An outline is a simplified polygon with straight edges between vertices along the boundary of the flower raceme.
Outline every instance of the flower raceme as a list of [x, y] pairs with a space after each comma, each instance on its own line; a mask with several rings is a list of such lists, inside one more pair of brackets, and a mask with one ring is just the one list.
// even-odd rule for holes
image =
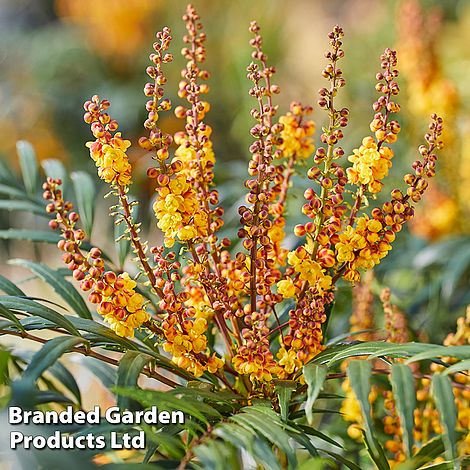
[[[276, 71], [268, 62], [258, 23], [250, 23], [252, 60], [246, 71], [255, 105], [251, 111], [253, 121], [245, 202], [239, 207], [240, 227], [232, 239], [220, 236], [224, 213], [214, 181], [215, 153], [211, 139], [212, 129], [208, 123], [210, 106], [207, 100], [209, 72], [204, 69], [206, 36], [197, 13], [190, 4], [183, 18], [186, 25], [182, 54], [186, 61], [178, 88], [179, 104], [173, 109], [182, 126], [175, 134], [159, 129], [160, 116], [174, 107], [165, 94], [165, 69], [173, 60], [169, 27], [158, 33], [146, 72], [151, 79], [145, 86], [147, 118], [143, 124], [147, 134], [138, 141], [152, 163], [147, 172], [155, 187], [154, 212], [157, 226], [163, 235], [163, 245], [150, 247], [141, 239], [139, 223], [134, 222], [132, 210], [136, 203], [127, 198], [132, 184], [132, 170], [127, 154], [130, 144], [118, 131], [118, 123], [108, 115], [109, 102], [96, 96], [85, 103], [85, 118], [95, 140], [87, 144], [97, 167], [98, 176], [108, 184], [118, 203], [112, 209], [117, 223], [123, 223], [140, 271], [138, 277], [109, 268], [97, 248], [85, 255], [81, 242], [87, 235], [75, 225], [79, 222], [69, 203], [63, 201], [58, 181], [48, 180], [44, 197], [50, 202], [46, 210], [55, 216], [50, 226], [63, 232], [59, 248], [64, 251], [64, 259], [83, 289], [90, 292], [89, 300], [97, 305], [97, 310], [119, 335], [132, 337], [136, 328], [149, 333], [178, 366], [196, 376], [211, 372], [226, 386], [239, 388], [240, 393], [256, 394], [261, 389], [273, 394], [273, 379], [294, 379], [301, 367], [323, 349], [323, 329], [328, 316], [332, 315], [336, 283], [341, 277], [353, 283], [390, 253], [395, 236], [414, 215], [414, 204], [420, 200], [436, 168], [436, 152], [441, 146], [442, 119], [434, 115], [411, 173], [404, 176], [405, 188], [392, 190], [390, 200], [373, 208], [373, 202], [392, 164], [393, 151], [390, 146], [396, 141], [401, 126], [390, 117], [401, 109], [394, 99], [398, 93], [396, 53], [388, 48], [381, 57], [381, 72], [377, 74], [377, 99], [370, 128], [372, 134], [364, 138], [360, 146], [347, 159], [341, 145], [350, 112], [336, 105], [338, 92], [346, 83], [341, 68], [343, 32], [337, 25], [329, 35], [330, 49], [326, 54], [327, 65], [322, 73], [328, 85], [320, 90], [318, 104], [327, 114], [328, 124], [323, 128], [318, 149], [314, 144], [315, 125], [310, 117], [314, 107], [296, 102], [280, 117], [274, 99], [281, 89], [273, 82]], [[302, 213], [307, 220], [294, 228], [295, 246], [286, 236], [286, 208], [293, 176], [306, 167], [311, 186], [306, 190]], [[236, 249], [231, 246], [236, 235], [241, 240]], [[281, 324], [279, 310], [287, 311]]]

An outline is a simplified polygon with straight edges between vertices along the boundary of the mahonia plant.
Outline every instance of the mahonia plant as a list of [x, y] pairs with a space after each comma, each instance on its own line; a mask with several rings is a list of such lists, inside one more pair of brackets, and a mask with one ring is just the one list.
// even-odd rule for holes
[[[356, 340], [366, 341], [381, 340], [397, 344], [407, 344], [411, 339], [411, 333], [405, 313], [391, 302], [391, 291], [387, 288], [382, 290], [380, 297], [382, 303], [385, 323], [382, 331], [375, 328], [376, 312], [371, 286], [373, 278], [371, 270], [353, 290], [353, 313], [350, 318], [350, 330]], [[412, 363], [410, 366], [416, 378], [416, 406], [413, 410], [413, 439], [417, 450], [423, 447], [434, 438], [443, 434], [444, 430], [431, 389], [431, 379], [434, 374], [444, 371], [446, 366], [433, 362], [421, 371], [419, 363]], [[387, 437], [384, 447], [388, 454], [388, 462], [392, 468], [405, 461], [407, 457], [396, 397], [388, 384], [384, 382], [378, 382], [373, 385], [368, 397], [374, 419], [382, 425], [381, 430]], [[468, 370], [464, 373], [455, 375], [451, 386], [456, 408], [456, 426], [462, 433], [457, 440], [457, 452], [459, 456], [468, 456], [470, 449], [470, 436], [468, 432], [470, 421], [470, 413], [468, 405], [470, 397]], [[354, 440], [361, 442], [364, 422], [360, 404], [355, 395], [347, 377], [342, 383], [342, 388], [345, 395], [341, 408], [342, 417], [348, 424], [347, 435]], [[456, 331], [448, 334], [443, 342], [444, 346], [460, 346], [470, 344], [470, 307], [467, 307], [466, 314], [457, 319]], [[384, 371], [384, 364], [377, 358], [374, 365], [377, 371]], [[448, 366], [457, 362], [451, 357], [443, 357], [442, 361]], [[349, 359], [340, 366], [343, 370], [347, 369], [348, 362], [356, 359]], [[433, 463], [444, 462], [444, 457], [438, 456]], [[394, 359], [400, 363], [404, 359]]]
[[[231, 249], [232, 240], [220, 236], [224, 212], [214, 185], [215, 156], [207, 116], [211, 106], [207, 100], [209, 72], [204, 69], [206, 36], [197, 13], [190, 4], [183, 18], [186, 25], [182, 54], [186, 62], [177, 91], [182, 103], [174, 108], [175, 116], [182, 121], [181, 130], [172, 135], [158, 126], [160, 116], [174, 107], [165, 94], [166, 68], [173, 60], [169, 27], [157, 33], [147, 72], [151, 80], [144, 87], [147, 115], [139, 144], [153, 160], [147, 172], [156, 187], [153, 208], [158, 229], [163, 233], [163, 245], [150, 247], [140, 237], [140, 224], [134, 220], [133, 210], [137, 203], [129, 198], [133, 170], [127, 154], [131, 143], [118, 132], [118, 122], [107, 113], [110, 102], [95, 95], [84, 104], [84, 121], [90, 125], [93, 140], [87, 144], [100, 178], [110, 186], [111, 195], [118, 200], [111, 210], [118, 224], [125, 224], [124, 237], [130, 241], [141, 272], [134, 279], [129, 273], [110, 270], [99, 248], [83, 251], [84, 230], [76, 227], [80, 219], [69, 201], [64, 201], [59, 180], [49, 178], [44, 186], [47, 211], [54, 216], [49, 226], [61, 231], [63, 239], [57, 244], [69, 269], [99, 313], [119, 336], [132, 337], [137, 328], [152, 335], [178, 366], [197, 377], [209, 371], [225, 385], [249, 396], [274, 396], [273, 379], [299, 379], [301, 368], [324, 348], [324, 329], [335, 300], [336, 284], [341, 278], [354, 284], [389, 253], [396, 235], [414, 215], [414, 204], [420, 200], [436, 170], [436, 151], [441, 148], [442, 119], [434, 114], [411, 172], [404, 176], [404, 188], [392, 190], [388, 202], [372, 207], [391, 167], [400, 126], [393, 116], [399, 112], [396, 51], [388, 49], [381, 55], [376, 87], [379, 97], [373, 105], [374, 113], [369, 132], [349, 157], [341, 146], [350, 111], [337, 105], [337, 95], [346, 83], [341, 69], [343, 30], [337, 25], [329, 35], [330, 49], [325, 55], [327, 64], [322, 73], [328, 84], [319, 90], [319, 105], [329, 120], [322, 130], [319, 148], [314, 147], [315, 124], [310, 117], [314, 107], [296, 102], [281, 116], [274, 99], [281, 89], [274, 82], [276, 70], [268, 61], [258, 23], [250, 23], [252, 60], [246, 70], [253, 100], [250, 154], [245, 203], [239, 207], [240, 224], [237, 249]], [[311, 186], [305, 191], [304, 222], [294, 227], [299, 247], [292, 249], [286, 243], [286, 203], [293, 176], [306, 167]], [[138, 288], [137, 281], [154, 301], [148, 301]], [[279, 311], [288, 309], [288, 318], [282, 318]]]

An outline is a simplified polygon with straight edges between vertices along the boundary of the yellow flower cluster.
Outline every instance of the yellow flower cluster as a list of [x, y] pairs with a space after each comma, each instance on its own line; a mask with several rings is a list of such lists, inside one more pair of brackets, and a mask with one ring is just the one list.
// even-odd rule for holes
[[103, 280], [96, 282], [92, 296], [97, 294], [101, 297], [101, 302], [97, 310], [110, 325], [113, 330], [120, 336], [125, 337], [134, 337], [134, 328], [137, 328], [150, 319], [150, 315], [145, 310], [145, 300], [143, 296], [135, 291], [137, 283], [125, 272], [117, 276], [112, 272], [108, 272], [103, 275]]
[[199, 286], [195, 285], [191, 285], [186, 287], [186, 292], [188, 292], [189, 296], [188, 300], [184, 303], [188, 310], [191, 309], [191, 315], [195, 318], [203, 318], [209, 320], [214, 314], [214, 310], [211, 308], [209, 300], [203, 288]]
[[207, 370], [213, 374], [224, 365], [224, 361], [214, 355], [207, 359], [205, 366], [197, 359], [197, 355], [203, 353], [207, 347], [207, 339], [205, 333], [208, 326], [206, 318], [198, 318], [194, 320], [187, 319], [179, 322], [176, 315], [171, 315], [162, 323], [162, 327], [166, 340], [164, 346], [164, 350], [172, 355], [172, 361], [182, 368], [192, 373], [198, 378]]
[[349, 263], [350, 270], [345, 277], [351, 280], [357, 279], [357, 269], [369, 269], [380, 263], [380, 260], [385, 257], [392, 248], [390, 243], [394, 240], [395, 236], [393, 232], [388, 231], [383, 234], [383, 227], [381, 222], [375, 219], [371, 219], [366, 215], [357, 219], [356, 227], [348, 226], [345, 231], [339, 234], [339, 241], [335, 246], [337, 254], [336, 256], [339, 263]]
[[274, 359], [272, 354], [269, 350], [261, 351], [261, 348], [252, 350], [248, 349], [245, 345], [239, 348], [239, 353], [233, 358], [232, 362], [235, 369], [238, 373], [249, 376], [251, 381], [269, 382], [273, 379], [273, 375], [279, 375], [279, 368]]
[[196, 194], [187, 181], [185, 174], [179, 171], [174, 178], [168, 180], [167, 184], [158, 188], [158, 196], [153, 206], [154, 211], [158, 221], [157, 226], [165, 233], [165, 247], [172, 247], [176, 239], [186, 241], [207, 233], [207, 214], [199, 210], [199, 205]]
[[[314, 152], [315, 148], [313, 140], [313, 135], [315, 131], [315, 125], [313, 121], [309, 120], [305, 121], [301, 121], [299, 118], [303, 109], [299, 104], [296, 108], [295, 104], [292, 108], [294, 112], [289, 112], [285, 115], [279, 118], [279, 123], [283, 125], [283, 128], [280, 134], [282, 142], [278, 147], [282, 152], [281, 156], [287, 158], [294, 155], [300, 159], [306, 159]], [[298, 109], [296, 114], [297, 107]]]
[[132, 142], [122, 139], [121, 133], [117, 133], [108, 142], [104, 144], [98, 140], [86, 144], [90, 149], [90, 155], [98, 168], [98, 176], [107, 183], [113, 185], [128, 186], [131, 182], [131, 177], [132, 169], [126, 153]]
[[183, 170], [189, 180], [194, 180], [198, 179], [201, 172], [206, 173], [208, 166], [212, 167], [215, 162], [215, 158], [212, 141], [209, 139], [212, 133], [212, 129], [209, 125], [203, 124], [198, 131], [198, 135], [203, 143], [201, 144], [201, 148], [197, 157], [195, 148], [191, 144], [190, 140], [184, 132], [175, 133], [174, 140], [178, 147], [175, 152], [175, 156], [183, 163]]
[[373, 138], [369, 136], [363, 139], [362, 144], [359, 149], [353, 149], [353, 155], [348, 157], [348, 160], [353, 163], [352, 167], [347, 169], [348, 181], [352, 184], [356, 184], [367, 185], [369, 192], [374, 193], [380, 192], [382, 185], [381, 180], [387, 176], [389, 169], [392, 165], [391, 160], [393, 156], [393, 151], [388, 147], [383, 146], [379, 149], [377, 144]]
[[294, 372], [302, 367], [302, 363], [297, 356], [297, 352], [293, 349], [286, 349], [283, 345], [277, 353], [278, 364], [282, 369], [278, 371], [278, 375], [281, 379]]
[[[331, 288], [332, 284], [332, 279], [321, 266], [318, 262], [312, 260], [310, 255], [304, 247], [300, 247], [294, 251], [288, 253], [287, 258], [289, 264], [293, 267], [295, 272], [299, 274], [299, 278], [303, 281], [307, 281], [311, 287], [316, 287], [319, 294], [321, 294]], [[281, 287], [278, 282], [278, 288], [280, 287], [281, 291], [291, 293], [292, 291], [290, 284], [281, 284]]]

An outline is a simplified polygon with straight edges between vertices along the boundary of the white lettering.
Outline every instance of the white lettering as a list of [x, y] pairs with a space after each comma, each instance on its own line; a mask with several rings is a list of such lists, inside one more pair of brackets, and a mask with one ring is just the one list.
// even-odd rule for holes
[[20, 407], [16, 407], [12, 406], [13, 407], [9, 407], [9, 423], [12, 424], [19, 424], [23, 422], [22, 410]]
[[110, 445], [112, 449], [122, 449], [123, 447], [123, 445], [122, 444], [118, 442], [118, 437], [116, 432], [111, 432], [110, 435]]
[[23, 442], [24, 437], [22, 433], [17, 431], [14, 431], [10, 433], [10, 448], [12, 449], [16, 449], [17, 444]]
[[185, 422], [185, 416], [183, 412], [181, 411], [176, 410], [171, 412], [171, 423], [174, 424], [184, 424]]
[[170, 422], [170, 413], [167, 411], [161, 411], [158, 416], [158, 419], [159, 423], [164, 424], [169, 424]]
[[121, 421], [119, 411], [119, 407], [115, 406], [117, 407], [111, 407], [106, 410], [105, 417], [106, 421], [110, 424], [120, 424]]

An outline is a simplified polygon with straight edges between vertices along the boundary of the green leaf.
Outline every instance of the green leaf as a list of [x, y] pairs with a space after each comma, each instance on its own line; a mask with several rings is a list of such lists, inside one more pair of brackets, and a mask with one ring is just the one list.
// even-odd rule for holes
[[27, 295], [12, 282], [4, 276], [0, 275], [0, 291], [2, 291], [6, 294], [8, 295], [19, 296], [23, 296]]
[[434, 374], [432, 378], [432, 394], [436, 403], [436, 407], [439, 413], [439, 417], [442, 425], [445, 431], [443, 434], [443, 440], [445, 448], [445, 453], [448, 460], [453, 460], [457, 457], [456, 450], [456, 439], [457, 441], [456, 431], [457, 413], [453, 391], [450, 379], [448, 376], [441, 374]]
[[408, 458], [412, 456], [413, 440], [414, 418], [414, 410], [416, 407], [415, 382], [411, 369], [403, 364], [397, 363], [392, 365], [390, 379], [398, 413], [402, 429], [404, 443]]
[[290, 401], [293, 392], [296, 388], [297, 384], [295, 381], [287, 380], [275, 380], [275, 389], [278, 396], [280, 409], [281, 413], [281, 417], [283, 421], [287, 421]]
[[462, 371], [466, 371], [470, 370], [470, 359], [466, 360], [460, 361], [446, 368], [442, 373], [445, 375], [454, 374]]
[[384, 451], [382, 447], [377, 439], [374, 434], [369, 434], [366, 432], [364, 432], [364, 440], [369, 454], [379, 470], [390, 470], [390, 466], [387, 459]]
[[433, 470], [452, 470], [456, 468], [460, 468], [461, 467], [456, 467], [457, 462], [446, 461], [423, 467], [422, 466], [422, 470], [428, 470], [426, 469]]
[[10, 264], [21, 266], [28, 269], [52, 287], [57, 294], [71, 307], [76, 314], [83, 318], [92, 319], [92, 316], [84, 300], [72, 284], [66, 280], [56, 271], [44, 264], [22, 259], [14, 259], [9, 261]]
[[79, 404], [81, 403], [81, 395], [80, 390], [76, 381], [74, 377], [70, 371], [62, 364], [59, 362], [57, 362], [49, 368], [49, 373], [65, 387], [71, 392], [76, 399]]
[[16, 145], [18, 155], [25, 188], [28, 194], [32, 196], [36, 193], [38, 188], [39, 170], [36, 155], [33, 147], [28, 141], [18, 141]]
[[361, 467], [360, 467], [353, 462], [347, 459], [343, 456], [337, 453], [324, 449], [319, 449], [319, 451], [324, 452], [331, 456], [336, 460], [344, 465], [348, 468], [352, 470], [361, 470]]
[[445, 449], [442, 437], [437, 437], [424, 444], [418, 451], [413, 458], [418, 459], [423, 459], [423, 461], [418, 463], [423, 464], [427, 462], [434, 459], [439, 456], [443, 453]]
[[300, 464], [297, 468], [297, 470], [324, 470], [325, 466], [328, 462], [328, 460], [324, 458], [312, 458], [307, 460]]
[[370, 362], [363, 360], [354, 360], [348, 363], [347, 373], [351, 386], [358, 401], [359, 401], [365, 424], [366, 430], [372, 432], [371, 407], [369, 401], [369, 395], [371, 388], [370, 380], [372, 368]]
[[465, 360], [470, 359], [470, 345], [456, 346], [444, 346], [436, 346], [428, 351], [424, 351], [413, 356], [406, 361], [407, 364], [414, 362], [441, 357], [452, 357], [461, 359]]
[[144, 406], [149, 407], [158, 403], [159, 409], [172, 410], [179, 410], [188, 415], [190, 415], [201, 421], [205, 424], [209, 424], [208, 417], [221, 419], [221, 415], [216, 409], [201, 401], [188, 397], [178, 396], [172, 392], [163, 392], [151, 390], [144, 390], [133, 388], [121, 388], [115, 387], [116, 393], [129, 397], [139, 402]]
[[51, 309], [30, 299], [22, 298], [11, 296], [0, 296], [0, 302], [7, 308], [11, 310], [24, 312], [30, 314], [38, 316], [47, 320], [64, 329], [73, 335], [80, 336], [80, 333], [70, 321], [62, 315]]
[[0, 239], [17, 240], [26, 240], [36, 242], [40, 242], [56, 244], [61, 238], [59, 234], [52, 232], [39, 231], [22, 229], [9, 229], [7, 230], [0, 230]]
[[47, 159], [40, 162], [43, 168], [46, 176], [50, 177], [54, 179], [60, 179], [62, 182], [62, 190], [64, 194], [67, 189], [66, 180], [67, 182], [67, 172], [63, 164], [60, 160], [56, 159]]
[[85, 232], [90, 236], [92, 232], [94, 218], [94, 214], [96, 202], [96, 191], [94, 182], [90, 175], [80, 171], [71, 173], [71, 177], [77, 201], [77, 206]]
[[442, 455], [444, 451], [444, 446], [443, 442], [442, 437], [438, 437], [429, 441], [423, 445], [413, 457], [412, 459], [408, 459], [402, 464], [397, 467], [396, 466], [396, 470], [414, 470]]
[[21, 190], [15, 187], [5, 184], [0, 184], [0, 195], [2, 195], [16, 198], [21, 199], [28, 199], [28, 196]]
[[[57, 244], [62, 238], [59, 234], [51, 231], [50, 232], [33, 230], [19, 229], [9, 229], [7, 230], [0, 230], [0, 239], [17, 240], [24, 240], [36, 242], [41, 242], [46, 243]], [[88, 251], [92, 248], [89, 242], [82, 242], [81, 247], [83, 250]], [[102, 251], [102, 258], [109, 260], [109, 256]]]
[[235, 447], [225, 442], [221, 442], [217, 440], [209, 440], [194, 448], [194, 453], [200, 463], [200, 468], [206, 470], [225, 470], [229, 468], [233, 470], [240, 470], [240, 468]]
[[281, 451], [285, 453], [291, 465], [296, 465], [296, 458], [295, 453], [289, 442], [289, 436], [282, 427], [282, 423], [279, 418], [274, 412], [267, 414], [268, 413], [263, 413], [251, 406], [252, 407], [245, 407], [240, 413], [230, 417], [230, 420], [237, 423], [242, 426], [254, 430], [260, 434], [272, 444], [278, 447]]
[[[132, 388], [136, 386], [138, 378], [143, 368], [152, 358], [152, 357], [146, 354], [136, 351], [128, 350], [122, 357], [119, 362], [116, 385], [120, 388]], [[130, 408], [129, 407], [131, 401], [130, 398], [120, 395], [118, 398], [117, 405], [122, 409]]]
[[313, 415], [312, 411], [314, 403], [323, 387], [328, 370], [327, 366], [310, 363], [303, 366], [303, 376], [308, 387], [307, 392], [307, 399], [305, 407], [305, 411], [308, 423], [312, 425], [313, 419]]
[[365, 429], [364, 436], [367, 448], [372, 459], [380, 470], [389, 469], [389, 466], [383, 450], [380, 444], [377, 440], [374, 435], [371, 414], [371, 407], [369, 401], [369, 395], [371, 387], [370, 382], [372, 367], [369, 361], [361, 360], [353, 360], [348, 364], [347, 373], [352, 388], [356, 397], [359, 402], [364, 422]]
[[22, 380], [26, 382], [33, 383], [53, 364], [64, 354], [79, 344], [87, 342], [84, 338], [80, 338], [67, 336], [68, 337], [61, 336], [48, 341], [42, 347], [33, 357], [30, 363], [23, 373], [21, 381]]
[[11, 183], [12, 181], [17, 187], [18, 185], [16, 180], [16, 176], [9, 166], [5, 160], [0, 158], [0, 182], [7, 182]]
[[9, 370], [8, 366], [10, 362], [10, 360], [12, 356], [10, 352], [11, 351], [4, 350], [0, 350], [0, 384], [5, 385], [7, 385], [10, 381]]
[[[299, 428], [306, 434], [311, 435], [323, 440], [328, 443], [340, 448], [342, 447], [339, 443], [320, 431], [309, 426], [303, 425], [298, 425], [298, 427]], [[290, 425], [294, 427], [296, 427], [297, 425], [292, 425], [292, 422]]]
[[130, 349], [135, 350], [140, 347], [134, 342], [126, 338], [118, 336], [113, 330], [96, 321], [68, 315], [64, 315], [64, 318], [70, 322], [76, 329], [90, 333], [97, 336], [101, 340], [112, 345], [118, 345], [125, 349]]
[[104, 387], [110, 389], [116, 384], [117, 376], [117, 372], [115, 368], [99, 360], [92, 357], [82, 356], [77, 357], [79, 363], [84, 365], [89, 371], [95, 375], [98, 380], [102, 383]]
[[31, 201], [21, 200], [12, 200], [6, 199], [8, 200], [0, 200], [0, 210], [15, 211], [22, 211], [46, 217], [49, 215], [44, 211], [44, 207]]
[[26, 331], [24, 327], [13, 313], [3, 305], [0, 302], [0, 317], [2, 317], [7, 319], [13, 323], [20, 331]]
[[232, 444], [234, 446], [238, 448], [243, 449], [254, 458], [254, 460], [264, 468], [272, 470], [281, 470], [281, 468], [278, 460], [273, 453], [271, 446], [267, 445], [265, 441], [260, 438], [258, 433], [250, 428], [250, 430], [235, 423], [227, 422], [218, 425], [214, 430], [213, 434]]

